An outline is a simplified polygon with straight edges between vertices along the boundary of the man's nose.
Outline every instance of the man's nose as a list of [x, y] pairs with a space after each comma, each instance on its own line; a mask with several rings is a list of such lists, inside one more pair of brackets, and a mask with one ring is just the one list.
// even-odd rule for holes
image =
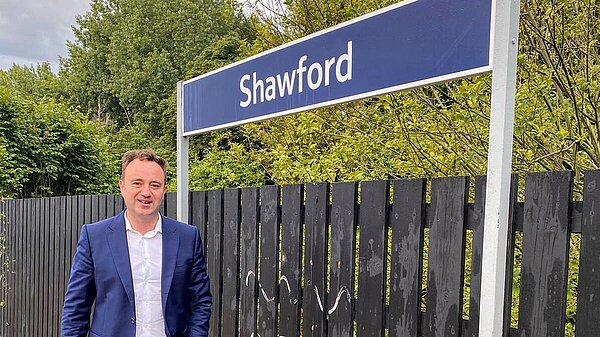
[[149, 196], [151, 195], [150, 190], [150, 186], [148, 184], [144, 184], [142, 188], [141, 192], [143, 196]]

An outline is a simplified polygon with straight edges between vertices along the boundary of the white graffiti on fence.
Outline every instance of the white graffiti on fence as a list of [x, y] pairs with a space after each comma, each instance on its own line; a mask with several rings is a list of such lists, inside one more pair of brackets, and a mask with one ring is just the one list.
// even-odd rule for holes
[[[344, 293], [346, 294], [347, 303], [351, 303], [352, 298], [350, 292], [346, 286], [342, 286], [338, 292], [336, 298], [332, 307], [327, 311], [327, 315], [330, 315], [337, 310], [338, 305], [341, 298]], [[261, 284], [260, 281], [257, 281], [262, 295], [264, 299], [268, 302], [272, 302], [275, 300], [275, 296], [271, 297], [268, 297]], [[279, 283], [281, 286], [282, 281], [285, 282], [286, 287], [289, 294], [291, 295], [291, 288], [288, 280], [286, 276], [282, 275], [279, 279]], [[318, 305], [323, 313], [324, 309], [319, 293], [318, 288], [314, 285], [314, 292], [317, 298]], [[256, 275], [253, 270], [249, 270], [246, 277], [245, 282], [246, 287], [250, 286], [249, 285], [249, 279], [252, 274], [256, 280]], [[299, 299], [291, 297], [289, 302], [292, 304], [296, 304]]]
[[[327, 311], [327, 315], [330, 315], [337, 310], [338, 305], [341, 297], [345, 292], [347, 294], [346, 295], [348, 303], [351, 303], [351, 296], [346, 286], [342, 286], [337, 295], [333, 307], [331, 308]], [[320, 308], [323, 313], [324, 310], [317, 286], [314, 286], [314, 291], [317, 297], [317, 301]]]

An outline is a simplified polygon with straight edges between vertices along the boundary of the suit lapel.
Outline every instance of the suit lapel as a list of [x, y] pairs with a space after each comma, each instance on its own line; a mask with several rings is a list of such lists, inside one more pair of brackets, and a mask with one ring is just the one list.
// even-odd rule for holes
[[172, 282], [179, 246], [179, 237], [173, 220], [163, 216], [163, 238], [162, 257], [161, 290], [162, 294], [161, 298], [164, 312], [166, 306], [166, 302]]
[[119, 276], [128, 298], [131, 304], [134, 305], [134, 299], [132, 275], [130, 263], [124, 216], [124, 212], [121, 212], [109, 226], [107, 238], [111, 253]]

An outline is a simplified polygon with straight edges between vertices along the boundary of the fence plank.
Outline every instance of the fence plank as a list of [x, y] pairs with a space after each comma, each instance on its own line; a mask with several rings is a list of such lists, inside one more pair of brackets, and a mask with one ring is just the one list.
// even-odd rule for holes
[[238, 318], [239, 313], [238, 309], [239, 301], [240, 278], [239, 273], [239, 238], [240, 216], [240, 193], [238, 189], [228, 189], [224, 191], [224, 226], [223, 239], [226, 244], [226, 249], [223, 249], [223, 284], [222, 307], [222, 323], [221, 336], [236, 336], [238, 331]]
[[41, 242], [40, 237], [41, 217], [40, 219], [41, 208], [40, 199], [32, 199], [32, 218], [30, 224], [32, 233], [31, 237], [33, 241], [29, 243], [32, 246], [30, 258], [31, 277], [30, 292], [31, 304], [32, 306], [31, 319], [29, 323], [30, 327], [31, 336], [39, 336], [40, 316], [39, 310], [40, 310], [41, 289], [40, 274], [40, 264]]
[[34, 299], [34, 292], [33, 284], [34, 280], [33, 275], [33, 268], [34, 264], [33, 257], [33, 249], [35, 246], [35, 240], [34, 236], [35, 224], [34, 225], [35, 217], [34, 199], [27, 199], [26, 216], [26, 223], [27, 228], [26, 245], [27, 245], [25, 263], [27, 264], [26, 269], [25, 299], [26, 313], [26, 317], [23, 323], [24, 325], [24, 334], [27, 336], [33, 336], [32, 323], [34, 315], [35, 305], [33, 301]]
[[430, 337], [446, 337], [457, 336], [461, 335], [464, 257], [465, 232], [466, 220], [465, 212], [467, 204], [468, 179], [463, 177], [432, 179], [430, 213], [427, 214], [430, 234], [429, 242], [427, 292], [427, 310], [425, 314], [425, 323], [424, 335]]
[[303, 220], [302, 216], [304, 185], [285, 185], [282, 189], [282, 205], [281, 256], [281, 275], [280, 290], [279, 294], [280, 298], [280, 310], [279, 335], [289, 337], [300, 337], [301, 279], [302, 272], [301, 268], [302, 226]]
[[52, 330], [52, 336], [58, 336], [60, 333], [60, 316], [64, 300], [60, 296], [60, 275], [59, 275], [61, 255], [60, 254], [60, 241], [58, 236], [60, 233], [60, 224], [59, 220], [60, 206], [60, 197], [54, 197], [51, 202], [50, 209], [52, 213], [51, 234], [52, 232], [51, 238], [55, 244], [51, 246], [50, 251], [53, 257], [52, 266], [52, 272], [51, 277], [53, 281], [51, 286], [52, 290], [52, 298], [54, 305], [50, 312], [52, 316], [52, 322], [54, 326]]
[[207, 216], [208, 218], [207, 209], [207, 194], [204, 190], [200, 192], [193, 192], [191, 199], [191, 210], [190, 214], [191, 224], [193, 224], [199, 229], [203, 245], [204, 252], [206, 252], [207, 242], [207, 236], [206, 238], [207, 230]]
[[521, 277], [521, 288], [519, 306], [519, 336], [526, 337], [564, 337], [567, 275], [568, 265], [569, 227], [569, 206], [571, 199], [572, 172], [556, 172], [554, 173], [537, 173], [527, 175], [525, 183], [525, 197], [523, 229], [523, 255]]
[[515, 240], [515, 230], [517, 217], [518, 193], [519, 180], [517, 174], [512, 174], [511, 181], [509, 203], [508, 236], [506, 257], [504, 307], [503, 337], [510, 337], [513, 329], [516, 334], [516, 329], [511, 328], [512, 300], [513, 281], [514, 273]]
[[597, 325], [600, 320], [600, 261], [598, 258], [600, 254], [600, 218], [595, 216], [596, 206], [600, 205], [600, 170], [586, 171], [584, 174], [584, 188], [583, 211], [581, 243], [577, 305], [576, 330], [575, 334], [579, 337], [591, 337], [597, 335], [598, 327]]
[[18, 255], [19, 259], [19, 265], [17, 277], [20, 278], [18, 286], [18, 307], [16, 325], [16, 336], [22, 336], [25, 319], [26, 310], [24, 298], [25, 298], [25, 289], [26, 281], [25, 279], [26, 251], [25, 247], [27, 246], [26, 237], [26, 229], [25, 204], [26, 200], [19, 200], [19, 206], [16, 223], [19, 223], [19, 245], [21, 248]]
[[374, 181], [372, 182], [362, 182], [361, 187], [361, 208], [359, 216], [360, 234], [359, 245], [358, 300], [356, 306], [357, 336], [361, 337], [372, 336], [383, 336], [385, 324], [384, 308], [385, 304], [385, 294], [386, 264], [387, 229], [386, 225], [389, 193], [389, 186], [387, 181]]
[[208, 192], [208, 207], [207, 258], [207, 268], [211, 283], [211, 292], [213, 297], [212, 308], [212, 313], [210, 321], [210, 331], [209, 336], [218, 337], [221, 329], [221, 302], [222, 280], [222, 265], [221, 261], [222, 253], [223, 210], [223, 190], [215, 190]]
[[477, 176], [475, 182], [475, 201], [473, 207], [472, 240], [471, 257], [471, 273], [469, 297], [469, 318], [465, 325], [463, 335], [471, 337], [477, 337], [479, 333], [480, 305], [481, 291], [481, 274], [482, 262], [483, 242], [485, 198], [486, 180], [486, 176]]
[[306, 189], [305, 228], [305, 237], [304, 286], [302, 302], [303, 314], [303, 336], [308, 337], [317, 337], [326, 336], [326, 324], [323, 303], [326, 303], [326, 287], [325, 278], [327, 251], [327, 221], [328, 193], [329, 187], [327, 183], [320, 184], [307, 184]]
[[96, 195], [92, 195], [91, 198], [91, 209], [90, 213], [91, 217], [90, 222], [93, 223], [99, 221], [100, 211], [100, 198], [101, 196]]
[[258, 329], [257, 333], [262, 337], [277, 337], [277, 306], [278, 300], [277, 295], [278, 289], [277, 285], [278, 281], [278, 256], [279, 234], [279, 187], [275, 185], [269, 185], [260, 187], [261, 202], [260, 249], [259, 257], [260, 261], [260, 272], [259, 283], [260, 291], [258, 304]]
[[358, 189], [356, 183], [337, 183], [332, 185], [331, 232], [330, 245], [331, 249], [330, 270], [330, 287], [327, 310], [328, 318], [328, 336], [333, 337], [353, 336], [353, 308], [355, 259], [356, 243], [357, 208], [357, 197]]
[[258, 239], [259, 209], [258, 188], [243, 188], [242, 192], [241, 249], [244, 253], [240, 257], [240, 265], [242, 286], [240, 293], [240, 337], [252, 337], [256, 332], [256, 308], [258, 292], [258, 283], [256, 277], [256, 273], [258, 269], [258, 251], [257, 247]]
[[56, 316], [57, 308], [62, 305], [57, 296], [55, 277], [58, 264], [56, 254], [57, 244], [55, 240], [56, 224], [56, 216], [57, 212], [55, 206], [57, 198], [53, 197], [54, 198], [49, 198], [49, 202], [47, 211], [49, 223], [49, 234], [48, 238], [49, 242], [49, 269], [48, 280], [50, 301], [47, 311], [49, 321], [48, 324], [48, 331], [50, 336], [58, 336], [59, 334], [57, 327], [59, 323]]
[[41, 291], [42, 301], [40, 304], [41, 319], [40, 330], [39, 329], [40, 336], [47, 335], [51, 329], [49, 319], [48, 310], [51, 306], [50, 280], [48, 276], [50, 272], [50, 267], [53, 257], [50, 253], [49, 240], [50, 231], [49, 228], [49, 219], [50, 215], [48, 210], [49, 206], [49, 198], [45, 198], [41, 200], [42, 204], [40, 218], [41, 218], [42, 236], [42, 247], [41, 260], [43, 261], [41, 266], [42, 274], [40, 280], [42, 287]]
[[[177, 194], [174, 192], [168, 192], [170, 193], [166, 193], [165, 199], [166, 205], [166, 216], [175, 219], [177, 218]], [[187, 222], [187, 219], [186, 221], [183, 222]]]
[[422, 281], [423, 236], [425, 224], [425, 209], [426, 179], [413, 179], [411, 180], [395, 180], [393, 187], [393, 208], [390, 217], [390, 224], [392, 228], [392, 243], [391, 266], [389, 324], [390, 336], [401, 337], [420, 337], [421, 320], [420, 305], [421, 301]]
[[99, 196], [98, 197], [98, 221], [103, 220], [107, 218], [107, 203], [106, 205], [107, 199], [107, 195], [101, 195]]

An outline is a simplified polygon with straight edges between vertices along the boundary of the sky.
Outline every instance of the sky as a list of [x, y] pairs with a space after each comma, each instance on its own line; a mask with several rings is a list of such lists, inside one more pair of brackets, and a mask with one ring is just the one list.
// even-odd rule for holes
[[89, 0], [0, 0], [0, 69], [8, 70], [15, 63], [19, 65], [33, 65], [44, 62], [49, 62], [54, 72], [58, 72], [59, 62], [59, 56], [67, 57], [66, 40], [74, 41], [71, 25], [76, 25], [76, 16], [84, 13], [89, 10]]

